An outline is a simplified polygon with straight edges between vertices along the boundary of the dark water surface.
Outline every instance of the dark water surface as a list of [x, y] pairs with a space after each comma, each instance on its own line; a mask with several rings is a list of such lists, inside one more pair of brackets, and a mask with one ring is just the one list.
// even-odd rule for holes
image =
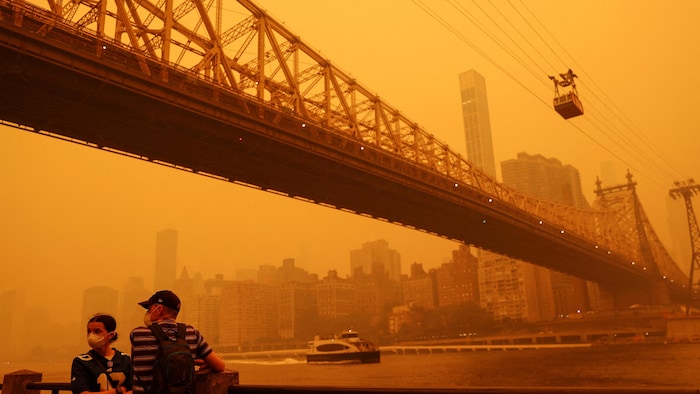
[[555, 387], [700, 388], [700, 345], [636, 345], [601, 346], [586, 348], [568, 348], [479, 352], [392, 355], [382, 355], [381, 364], [347, 365], [308, 365], [302, 360], [289, 359], [261, 361], [229, 362], [228, 368], [239, 371], [241, 385], [276, 385], [361, 387], [384, 388], [454, 388], [477, 387]]
[[[584, 348], [565, 348], [530, 350], [485, 351], [454, 353], [391, 355], [383, 354], [381, 364], [319, 365], [306, 364], [303, 359], [232, 360], [227, 362], [227, 368], [239, 371], [241, 385], [306, 386], [359, 387], [378, 388], [463, 388], [486, 387], [590, 387], [625, 388], [700, 389], [700, 344], [636, 344], [632, 345], [599, 346]], [[61, 362], [29, 363], [1, 363], [0, 374], [26, 369], [43, 372], [43, 381], [58, 382], [69, 382], [70, 359]]]

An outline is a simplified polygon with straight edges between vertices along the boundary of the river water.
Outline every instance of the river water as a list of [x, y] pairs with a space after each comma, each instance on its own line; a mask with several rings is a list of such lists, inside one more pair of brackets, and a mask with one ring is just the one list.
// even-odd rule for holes
[[[306, 386], [359, 387], [378, 388], [450, 388], [501, 387], [592, 387], [686, 389], [700, 389], [700, 344], [634, 344], [572, 348], [484, 351], [458, 353], [384, 354], [380, 364], [348, 365], [307, 365], [303, 359], [289, 358], [227, 361], [227, 368], [239, 371], [241, 385]], [[43, 381], [68, 382], [70, 365], [69, 361], [58, 363], [36, 363], [32, 364], [14, 363], [0, 365], [0, 374], [25, 369], [43, 372]]]
[[343, 387], [401, 388], [528, 387], [602, 387], [647, 388], [700, 388], [700, 345], [648, 345], [637, 344], [633, 345], [598, 346], [583, 348], [567, 348], [447, 353], [392, 355], [383, 354], [381, 364], [347, 365], [307, 365], [303, 360], [291, 359], [262, 361], [258, 360], [229, 362], [229, 368], [240, 371], [240, 384], [250, 385], [338, 386]]

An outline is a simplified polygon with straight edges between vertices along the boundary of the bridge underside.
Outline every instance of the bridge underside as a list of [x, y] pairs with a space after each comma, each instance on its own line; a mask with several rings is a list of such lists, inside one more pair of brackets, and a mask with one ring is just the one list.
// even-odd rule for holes
[[[0, 31], [0, 119], [89, 143], [98, 148], [122, 151], [153, 162], [159, 161], [274, 191], [412, 227], [597, 282], [616, 291], [649, 296], [655, 284], [628, 266], [629, 262], [617, 261], [580, 243], [562, 239], [508, 214], [508, 207], [471, 188], [466, 198], [451, 194], [453, 182], [439, 174], [313, 124], [304, 125], [302, 120], [270, 108], [255, 100], [224, 91], [169, 70], [168, 83], [160, 76], [146, 76], [139, 73], [135, 62], [120, 70], [101, 57], [89, 58], [68, 46], [47, 45], [41, 37], [19, 37], [27, 33], [2, 27]], [[647, 298], [637, 303], [654, 302]], [[95, 47], [96, 42], [84, 42]]]

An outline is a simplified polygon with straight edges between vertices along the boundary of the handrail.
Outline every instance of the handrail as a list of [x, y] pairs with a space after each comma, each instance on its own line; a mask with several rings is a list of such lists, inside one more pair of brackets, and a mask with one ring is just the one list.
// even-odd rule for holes
[[390, 394], [517, 394], [575, 394], [591, 393], [600, 394], [637, 394], [641, 393], [678, 394], [699, 394], [700, 390], [692, 388], [628, 388], [606, 387], [519, 387], [485, 388], [446, 388], [442, 389], [434, 388], [419, 389], [409, 388], [376, 388], [354, 387], [286, 386], [231, 385], [228, 389], [228, 394], [327, 394], [331, 393], [344, 394], [369, 394], [373, 393]]
[[51, 390], [51, 394], [57, 394], [61, 391], [72, 391], [71, 383], [61, 382], [31, 382], [26, 385], [27, 389], [32, 390]]
[[[66, 382], [28, 382], [25, 387], [29, 390], [39, 390], [46, 391], [50, 390], [52, 394], [57, 394], [61, 391], [71, 391], [72, 389], [71, 384]], [[0, 391], [2, 391], [3, 384], [0, 381]]]
[[[395, 394], [504, 394], [527, 393], [531, 394], [576, 393], [592, 392], [598, 394], [629, 394], [636, 393], [683, 394], [700, 394], [700, 389], [686, 388], [672, 389], [646, 388], [615, 388], [600, 387], [583, 389], [578, 387], [539, 387], [489, 388], [427, 389], [375, 388], [351, 387], [281, 386], [237, 385], [230, 385], [226, 394], [300, 394], [311, 393], [368, 394], [372, 393]], [[71, 383], [31, 382], [25, 386], [30, 390], [51, 390], [52, 394], [56, 394], [60, 391], [71, 391]], [[0, 391], [2, 388], [2, 383], [0, 383]]]

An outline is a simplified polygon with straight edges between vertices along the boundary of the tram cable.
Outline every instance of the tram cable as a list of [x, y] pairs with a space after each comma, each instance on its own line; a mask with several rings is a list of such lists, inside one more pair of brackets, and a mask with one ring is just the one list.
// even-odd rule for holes
[[540, 72], [535, 71], [512, 50], [494, 34], [482, 23], [478, 22], [474, 16], [462, 5], [452, 0], [446, 0], [459, 13], [475, 25], [488, 37], [519, 63], [524, 68], [528, 71], [538, 80], [539, 80], [546, 85], [545, 81], [541, 79], [541, 76], [546, 74], [546, 71], [539, 66], [531, 56], [510, 37], [484, 10], [475, 3], [485, 16], [489, 18], [494, 25], [499, 28], [502, 33], [529, 59], [532, 64], [539, 68]]
[[[610, 121], [604, 113], [604, 111], [599, 111], [592, 102], [588, 102], [586, 107], [594, 112], [598, 111], [604, 120], [600, 123], [609, 133], [605, 133], [600, 126], [598, 128], [603, 136], [609, 137], [610, 132], [622, 142], [617, 142], [610, 138], [615, 143], [624, 151], [629, 155], [631, 159], [621, 161], [631, 167], [629, 163], [630, 160], [635, 160], [639, 162], [641, 166], [645, 167], [650, 171], [643, 171], [635, 170], [635, 172], [648, 175], [652, 173], [662, 179], [672, 177], [672, 173], [667, 172], [652, 163], [657, 162], [652, 159], [644, 148], [640, 148], [635, 141], [627, 136], [620, 130], [614, 126], [614, 122]], [[520, 10], [509, 0], [508, 3], [559, 61], [565, 66], [567, 63], [549, 43], [526, 18]], [[526, 5], [520, 0], [523, 7], [561, 49], [561, 51], [571, 59], [580, 73], [583, 68], [566, 49]], [[618, 114], [610, 108], [606, 102], [597, 95], [595, 91], [591, 89], [587, 89], [598, 101], [629, 128], [628, 124], [622, 120]], [[613, 102], [595, 82], [592, 78], [586, 77], [581, 84], [586, 89], [588, 80], [598, 89], [602, 92], [609, 101]], [[657, 156], [670, 167], [674, 168], [663, 156], [657, 153]], [[629, 129], [639, 140], [644, 135], [639, 132]], [[658, 152], [646, 139], [647, 149]], [[596, 116], [588, 110], [589, 117], [584, 117], [590, 122], [589, 116]], [[617, 112], [622, 112], [617, 106]], [[584, 71], [581, 75], [586, 75]], [[660, 170], [664, 174], [659, 174]], [[658, 184], [658, 181], [653, 181]]]
[[[508, 71], [469, 40], [448, 22], [420, 0], [412, 0], [414, 4], [415, 4], [431, 17], [462, 41], [472, 48], [480, 55], [501, 71], [528, 92], [545, 106], [551, 109], [551, 103], [544, 100], [536, 94]], [[622, 162], [626, 162], [623, 158], [596, 139], [582, 128], [572, 124], [578, 131], [602, 149], [610, 154], [614, 157]], [[635, 169], [631, 166], [629, 167]]]
[[[655, 165], [660, 160], [653, 160], [646, 150], [640, 147], [631, 139], [619, 130], [607, 116], [594, 105], [590, 104], [588, 109], [593, 109], [593, 113], [587, 112], [591, 117], [599, 121], [598, 126], [590, 119], [586, 120], [598, 131], [632, 159], [636, 159], [646, 170], [642, 171], [637, 166], [630, 164], [631, 159], [625, 159], [591, 134], [576, 124], [569, 122], [578, 131], [604, 150], [636, 172], [647, 177], [661, 187], [665, 187], [666, 179], [672, 174]], [[415, 4], [454, 35], [467, 44], [479, 54], [544, 104], [551, 108], [550, 104], [544, 101], [522, 82], [479, 48], [476, 44], [469, 40], [436, 12], [419, 0], [413, 0]], [[505, 44], [486, 28], [485, 24], [475, 20], [474, 15], [468, 12], [462, 5], [457, 6], [450, 0], [446, 0], [450, 5], [458, 10], [462, 16], [468, 20], [478, 28], [529, 72], [533, 73], [532, 68], [524, 64], [523, 60], [516, 56], [513, 50], [504, 47]], [[632, 128], [629, 121], [624, 121], [617, 112], [623, 113], [616, 105], [617, 113], [591, 89], [583, 85], [600, 103], [629, 129], [636, 138], [645, 143], [646, 147], [654, 153], [667, 166], [677, 172], [677, 168], [662, 155], [658, 151], [641, 132]], [[527, 19], [525, 15], [509, 0], [509, 4], [534, 33], [562, 64], [567, 64], [558, 53]], [[537, 53], [551, 68], [551, 63], [536, 48], [492, 2], [491, 4], [502, 17]], [[582, 69], [580, 66], [530, 9], [522, 5], [535, 20], [574, 63]], [[485, 11], [482, 7], [474, 3], [489, 19], [520, 51], [525, 52], [521, 46], [492, 18]], [[586, 78], [595, 88], [599, 89], [606, 98], [612, 102], [592, 78]], [[542, 67], [528, 55], [526, 56], [542, 71]], [[592, 115], [598, 111], [600, 116]], [[610, 139], [611, 134], [615, 137]], [[607, 134], [604, 129], [608, 130]]]
[[[599, 90], [606, 100], [601, 99], [593, 89], [587, 89], [590, 93], [631, 132], [655, 154], [658, 160], [664, 163], [671, 171], [669, 172], [654, 167], [654, 169], [663, 171], [667, 177], [673, 178], [676, 173], [680, 174], [682, 171], [673, 163], [666, 159], [668, 158], [660, 153], [654, 144], [651, 143], [646, 135], [640, 131], [599, 85], [597, 85], [594, 79], [589, 77], [583, 68], [557, 39], [551, 32], [527, 6], [522, 0], [518, 1], [527, 12], [558, 46], [572, 61], [581, 74], [586, 76], [585, 81], [589, 81], [595, 88]], [[550, 45], [538, 33], [538, 36], [559, 60], [565, 65], [566, 63]], [[641, 154], [648, 158], [643, 149], [638, 149]], [[608, 100], [614, 108], [614, 111], [607, 103]], [[509, 4], [515, 9], [515, 6], [508, 0]], [[522, 13], [518, 12], [524, 20]], [[635, 142], [630, 140], [631, 145]], [[583, 83], [584, 87], [587, 83]]]

